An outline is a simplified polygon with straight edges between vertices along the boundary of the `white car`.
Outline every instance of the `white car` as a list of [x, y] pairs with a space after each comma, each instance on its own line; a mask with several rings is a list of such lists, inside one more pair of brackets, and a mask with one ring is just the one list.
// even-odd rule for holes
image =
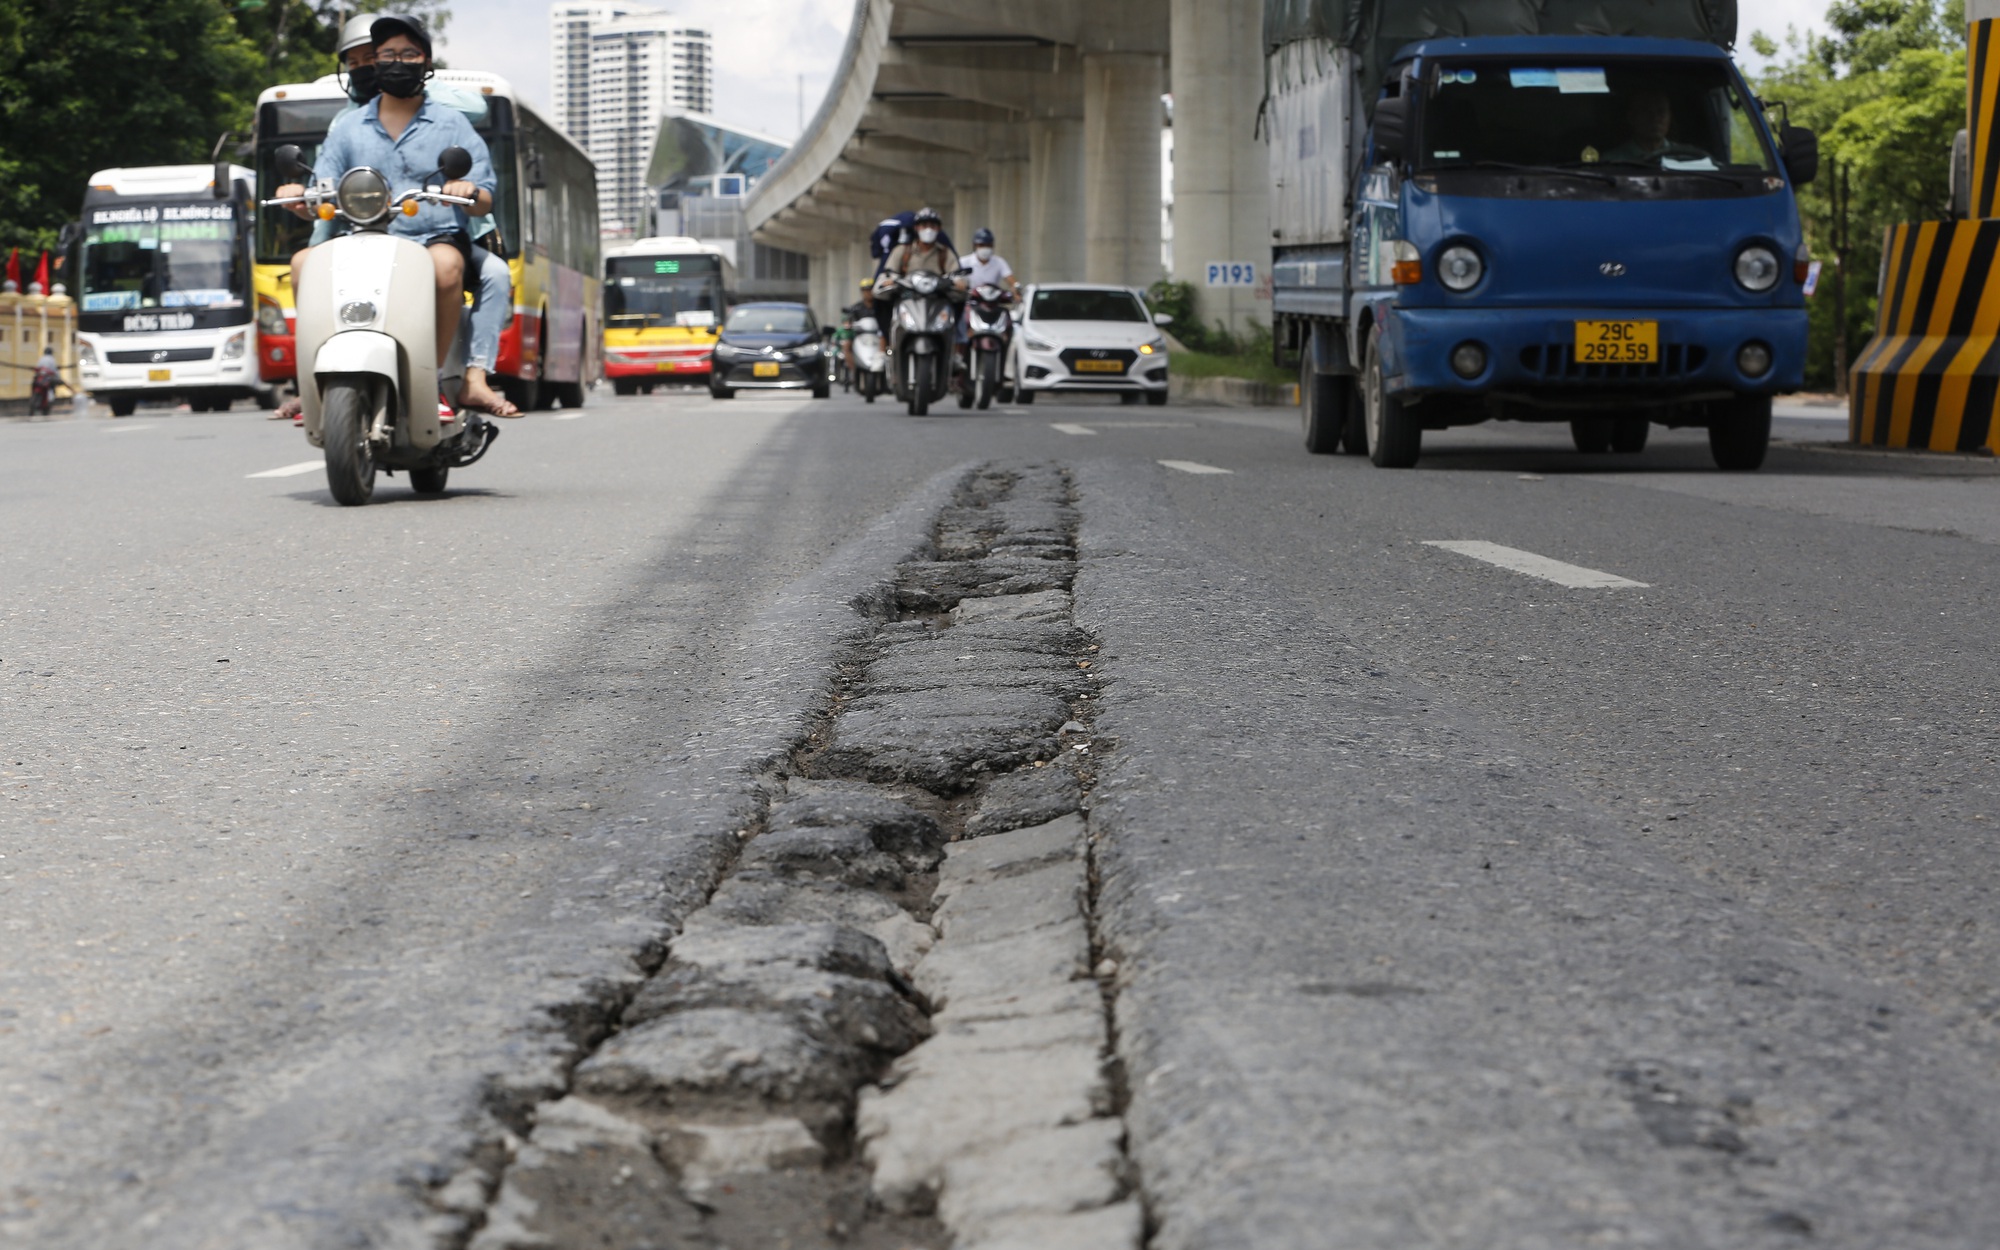
[[1172, 318], [1151, 313], [1138, 289], [1124, 286], [1080, 283], [1031, 284], [1023, 293], [1020, 318], [1013, 341], [1012, 377], [1018, 402], [1031, 404], [1038, 393], [1051, 392], [1117, 392], [1134, 403], [1141, 394], [1149, 404], [1164, 405], [1169, 395], [1167, 342], [1159, 328]]

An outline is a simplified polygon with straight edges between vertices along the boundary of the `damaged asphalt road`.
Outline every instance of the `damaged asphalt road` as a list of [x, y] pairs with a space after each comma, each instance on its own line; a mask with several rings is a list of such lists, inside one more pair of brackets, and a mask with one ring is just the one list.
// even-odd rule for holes
[[[1993, 644], [1936, 626], [1977, 614], [1994, 549], [1978, 539], [1892, 529], [1882, 518], [1972, 498], [1979, 485], [1781, 448], [1760, 480], [1686, 472], [1702, 449], [1663, 437], [1642, 472], [1610, 476], [1509, 433], [1458, 436], [1412, 475], [1297, 454], [1295, 428], [1263, 414], [1182, 412], [1128, 423], [1104, 406], [914, 421], [837, 401], [724, 405], [679, 396], [593, 405], [573, 424], [524, 423], [463, 493], [335, 512], [313, 479], [243, 483], [297, 448], [232, 416], [182, 417], [101, 445], [91, 423], [0, 427], [0, 519], [62, 539], [0, 556], [13, 599], [0, 612], [0, 1245], [120, 1247], [938, 1246], [1986, 1247], [2000, 1242], [2000, 1050], [1995, 1041], [1991, 741], [1981, 682]], [[1481, 538], [1645, 582], [1639, 591], [1565, 591], [1424, 544]], [[87, 451], [102, 487], [63, 484]], [[1863, 638], [1902, 648], [1893, 676]]]

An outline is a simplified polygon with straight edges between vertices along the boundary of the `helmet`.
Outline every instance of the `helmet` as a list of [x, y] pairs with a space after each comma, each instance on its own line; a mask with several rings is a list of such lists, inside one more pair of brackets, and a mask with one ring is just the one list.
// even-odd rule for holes
[[371, 33], [374, 42], [379, 43], [397, 35], [407, 36], [423, 53], [427, 61], [434, 58], [432, 40], [425, 25], [420, 18], [411, 15], [392, 14], [375, 16], [371, 24]]
[[354, 48], [366, 44], [373, 44], [372, 24], [375, 20], [375, 15], [365, 14], [357, 14], [346, 21], [341, 30], [339, 42], [335, 50], [338, 59]]
[[942, 222], [940, 214], [933, 208], [927, 206], [917, 210], [911, 225], [921, 225], [927, 223], [941, 226]]
[[991, 229], [983, 227], [975, 231], [973, 238], [974, 246], [992, 246], [995, 242], [995, 235]]
[[875, 285], [875, 280], [865, 278], [859, 281], [858, 288], [865, 292], [872, 291]]

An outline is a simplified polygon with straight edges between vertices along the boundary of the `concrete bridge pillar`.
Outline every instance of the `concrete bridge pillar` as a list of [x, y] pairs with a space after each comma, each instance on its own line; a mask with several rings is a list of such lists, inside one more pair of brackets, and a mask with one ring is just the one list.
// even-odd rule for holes
[[985, 185], [957, 185], [955, 190], [950, 233], [962, 255], [969, 256], [973, 248], [972, 234], [982, 226], [990, 226], [988, 202], [990, 188]]
[[1144, 288], [1161, 277], [1161, 206], [1162, 56], [1148, 53], [1095, 53], [1084, 57], [1084, 274], [1088, 281], [1126, 284]]
[[988, 164], [987, 223], [996, 233], [998, 250], [1021, 275], [1031, 272], [1033, 260], [1025, 210], [1029, 184], [1028, 163], [1025, 158], [992, 159]]
[[1270, 311], [1249, 288], [1205, 288], [1206, 265], [1219, 261], [1255, 262], [1260, 274], [1267, 268], [1271, 244], [1266, 149], [1252, 134], [1262, 89], [1261, 0], [1173, 0], [1170, 17], [1172, 56], [1170, 87], [1174, 103], [1174, 231], [1173, 278], [1195, 284], [1201, 321], [1205, 325], [1220, 321], [1233, 332], [1245, 331], [1252, 317], [1269, 322]]
[[1031, 121], [1029, 128], [1030, 166], [1030, 236], [1033, 258], [1032, 282], [1086, 281], [1086, 230], [1084, 196], [1084, 123], [1073, 119], [1056, 118]]

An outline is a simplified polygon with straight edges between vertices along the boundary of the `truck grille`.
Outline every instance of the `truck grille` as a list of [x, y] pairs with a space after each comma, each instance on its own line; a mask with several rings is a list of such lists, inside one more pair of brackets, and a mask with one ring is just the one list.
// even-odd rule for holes
[[1521, 362], [1524, 368], [1550, 382], [1593, 384], [1647, 383], [1680, 379], [1699, 372], [1706, 360], [1706, 348], [1667, 343], [1660, 348], [1660, 360], [1650, 364], [1579, 363], [1575, 358], [1572, 344], [1559, 343], [1545, 346], [1532, 346], [1521, 350]]
[[161, 364], [208, 360], [212, 358], [214, 350], [212, 346], [152, 350], [111, 351], [107, 355], [109, 362], [119, 364]]

